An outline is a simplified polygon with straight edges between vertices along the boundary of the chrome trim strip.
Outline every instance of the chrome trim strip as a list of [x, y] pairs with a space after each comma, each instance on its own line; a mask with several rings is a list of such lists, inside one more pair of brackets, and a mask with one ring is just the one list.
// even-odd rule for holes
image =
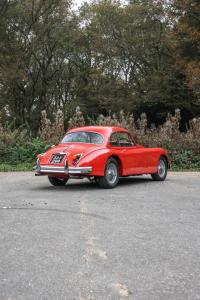
[[69, 167], [68, 170], [69, 174], [87, 174], [92, 172], [92, 167]]
[[35, 171], [36, 171], [37, 174], [46, 173], [57, 173], [73, 175], [80, 174], [88, 174], [92, 172], [92, 167], [69, 167], [69, 168], [62, 166], [55, 166], [41, 165], [37, 167]]
[[67, 168], [63, 167], [57, 167], [51, 166], [53, 167], [45, 166], [40, 166], [40, 168], [35, 171], [38, 171], [40, 173], [59, 173], [68, 174], [68, 172]]
[[65, 167], [63, 166], [52, 166], [44, 165], [40, 165], [41, 170], [42, 169], [46, 168], [44, 169], [53, 169], [51, 170], [56, 169], [64, 170]]
[[56, 152], [52, 154], [52, 156], [57, 155], [66, 155], [68, 153], [64, 152]]
[[65, 142], [61, 143], [63, 142], [61, 140], [60, 144], [64, 144], [70, 143], [73, 144], [73, 143], [76, 144], [84, 143], [84, 144], [99, 145], [97, 146], [103, 145], [105, 141], [104, 136], [103, 134], [96, 131], [88, 130], [77, 130], [77, 131], [72, 129], [72, 130], [69, 131], [64, 135], [63, 140], [65, 137], [66, 136], [73, 133], [85, 132], [94, 133], [101, 136], [102, 138], [102, 143], [98, 144], [97, 143], [93, 143], [77, 142]]

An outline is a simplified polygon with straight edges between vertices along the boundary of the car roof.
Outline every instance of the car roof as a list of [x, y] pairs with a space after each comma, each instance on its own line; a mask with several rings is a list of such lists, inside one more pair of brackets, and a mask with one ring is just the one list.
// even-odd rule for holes
[[106, 134], [106, 135], [111, 133], [114, 132], [119, 131], [128, 132], [128, 130], [124, 128], [120, 127], [112, 126], [82, 126], [84, 127], [79, 127], [69, 130], [69, 132], [86, 131], [91, 131], [96, 132], [102, 134]]

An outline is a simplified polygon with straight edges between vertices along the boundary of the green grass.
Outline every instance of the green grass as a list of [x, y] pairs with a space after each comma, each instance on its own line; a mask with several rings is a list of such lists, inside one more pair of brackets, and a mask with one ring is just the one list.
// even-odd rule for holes
[[173, 167], [168, 171], [179, 172], [200, 172], [200, 168], [199, 167], [195, 168], [194, 167], [190, 168], [175, 167], [174, 169]]
[[[18, 164], [0, 164], [0, 172], [11, 172], [28, 171], [32, 171], [34, 164], [35, 163], [22, 163]], [[175, 166], [174, 168], [172, 165], [172, 169], [171, 167], [170, 171], [181, 172], [199, 172], [200, 170], [200, 168], [199, 167], [195, 168], [183, 168]]]
[[176, 173], [181, 172], [200, 172], [200, 169], [198, 168], [187, 168], [189, 169], [181, 168], [172, 168], [168, 171], [174, 172], [178, 172]]
[[0, 172], [13, 172], [18, 171], [16, 172], [21, 171], [32, 171], [34, 164], [32, 163], [21, 163], [19, 164], [15, 164], [17, 165], [11, 164], [0, 164]]

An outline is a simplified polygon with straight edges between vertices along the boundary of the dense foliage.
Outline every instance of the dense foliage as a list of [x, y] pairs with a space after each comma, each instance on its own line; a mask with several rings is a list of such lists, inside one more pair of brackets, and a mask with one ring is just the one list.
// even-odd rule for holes
[[146, 112], [150, 121], [158, 125], [165, 121], [168, 112], [172, 112], [177, 106], [182, 110], [182, 129], [184, 129], [189, 119], [200, 115], [200, 78], [200, 65], [199, 61], [200, 51], [200, 2], [196, 0], [176, 0], [170, 1], [152, 0], [128, 1], [124, 4], [117, 0], [99, 0], [83, 5], [75, 12], [72, 3], [68, 0], [0, 0], [0, 100], [1, 120], [3, 124], [9, 123], [13, 129], [24, 125], [34, 134], [38, 133], [43, 109], [52, 121], [58, 109], [62, 111], [65, 122], [65, 127], [73, 109], [79, 104], [84, 114], [96, 119], [99, 114], [108, 115], [110, 110], [116, 112], [122, 109], [127, 112], [131, 112], [138, 118], [142, 112]]
[[[49, 144], [58, 142], [66, 129], [84, 124], [117, 124], [128, 128], [137, 135], [138, 142], [148, 146], [162, 146], [167, 148], [172, 157], [174, 168], [189, 169], [200, 169], [200, 118], [200, 0], [95, 0], [83, 5], [75, 11], [73, 3], [69, 0], [0, 0], [0, 163], [3, 169], [10, 168], [5, 162], [13, 166], [19, 164], [32, 164], [38, 152], [44, 151]], [[177, 106], [179, 110], [172, 116]], [[74, 111], [77, 106], [76, 112], [73, 116]]]
[[[148, 121], [145, 113], [142, 114], [138, 120], [135, 120], [132, 114], [126, 114], [122, 111], [118, 114], [110, 114], [107, 116], [99, 115], [97, 119], [93, 119], [89, 117], [85, 118], [84, 117], [79, 107], [77, 107], [75, 112], [72, 117], [68, 122], [68, 128], [71, 128], [88, 124], [89, 125], [97, 124], [98, 125], [112, 125], [121, 126], [128, 129], [132, 134], [134, 138], [137, 142], [147, 146], [156, 147], [163, 147], [167, 149], [172, 159], [172, 168], [175, 170], [200, 170], [200, 118], [191, 120], [190, 123], [190, 129], [184, 133], [179, 130], [180, 123], [181, 121], [180, 110], [176, 110], [174, 115], [169, 114], [163, 125], [156, 128], [154, 124], [148, 127]], [[40, 130], [37, 138], [32, 137], [29, 131], [22, 128], [18, 130], [13, 131], [8, 127], [0, 127], [0, 170], [15, 170], [19, 168], [30, 170], [36, 160], [36, 155], [44, 151], [53, 144], [59, 143], [60, 139], [64, 134], [64, 119], [61, 111], [57, 112], [55, 121], [53, 123], [48, 119], [45, 111], [43, 110]]]

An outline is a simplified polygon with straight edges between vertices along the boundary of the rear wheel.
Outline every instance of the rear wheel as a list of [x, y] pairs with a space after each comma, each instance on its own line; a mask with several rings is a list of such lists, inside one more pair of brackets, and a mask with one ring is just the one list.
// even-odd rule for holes
[[118, 183], [119, 179], [119, 167], [118, 162], [113, 158], [111, 158], [107, 161], [103, 177], [97, 177], [97, 183], [98, 183], [100, 187], [108, 189], [110, 188], [114, 188]]
[[95, 183], [95, 177], [87, 177], [87, 178], [91, 183]]
[[158, 163], [158, 170], [156, 174], [151, 174], [153, 180], [158, 181], [164, 181], [166, 179], [167, 173], [167, 162], [165, 158], [163, 157], [161, 157]]
[[54, 186], [63, 186], [67, 183], [68, 179], [69, 178], [59, 178], [48, 176], [49, 182]]

